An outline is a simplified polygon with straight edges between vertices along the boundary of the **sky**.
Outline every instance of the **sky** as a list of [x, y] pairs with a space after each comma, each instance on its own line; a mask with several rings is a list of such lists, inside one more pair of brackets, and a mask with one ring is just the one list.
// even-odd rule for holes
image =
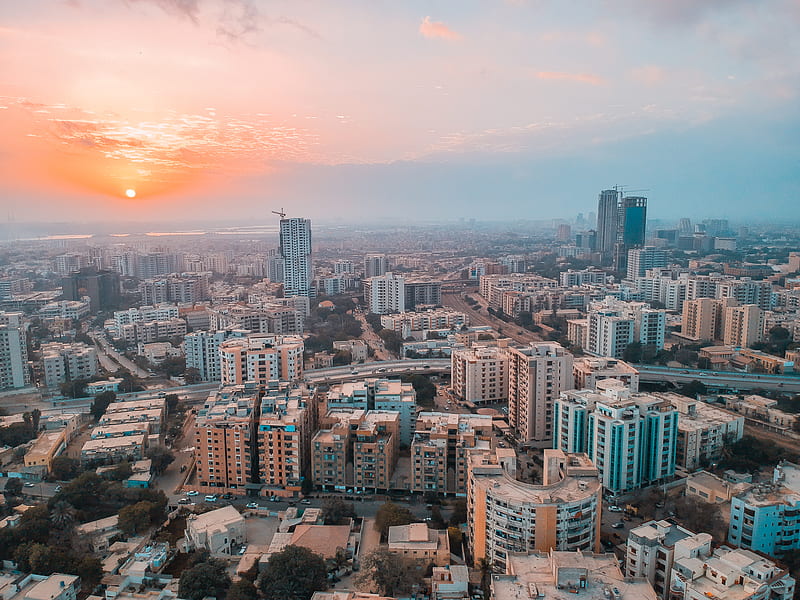
[[2, 221], [212, 220], [270, 222], [272, 209], [315, 219], [357, 222], [374, 219], [405, 221], [476, 219], [489, 220], [569, 218], [595, 210], [598, 191], [618, 184], [647, 197], [652, 218], [717, 217], [764, 220], [800, 216], [800, 0], [593, 0], [314, 1], [310, 0], [27, 0], [0, 3], [0, 200]]

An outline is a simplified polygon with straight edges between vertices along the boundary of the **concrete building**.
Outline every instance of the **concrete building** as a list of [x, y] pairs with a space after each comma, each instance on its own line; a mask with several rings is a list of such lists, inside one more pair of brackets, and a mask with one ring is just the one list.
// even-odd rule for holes
[[399, 380], [381, 379], [368, 379], [363, 381], [347, 382], [331, 387], [325, 397], [325, 410], [340, 408], [354, 408], [366, 410], [391, 411], [397, 412], [399, 416], [398, 440], [400, 445], [410, 446], [415, 430], [416, 408], [416, 393], [411, 383], [404, 383]]
[[788, 551], [800, 549], [800, 466], [783, 460], [774, 470], [772, 482], [757, 484], [747, 491], [732, 498], [728, 539], [731, 544], [750, 549], [772, 556], [778, 556]]
[[35, 583], [29, 588], [24, 591], [24, 596], [19, 600], [76, 600], [78, 594], [81, 590], [81, 584], [79, 576], [58, 573], [54, 573]]
[[774, 431], [784, 431], [792, 429], [798, 418], [798, 414], [788, 413], [779, 409], [777, 400], [753, 394], [745, 396], [723, 396], [726, 409], [741, 414], [747, 419], [758, 421], [760, 426], [770, 425]]
[[721, 340], [724, 334], [726, 310], [730, 307], [737, 306], [738, 302], [732, 298], [717, 299], [713, 298], [699, 298], [694, 300], [688, 300], [684, 303], [682, 316], [681, 333], [682, 337], [698, 341], [705, 341]]
[[442, 567], [433, 567], [431, 579], [431, 600], [470, 600], [469, 587], [469, 570], [467, 566], [463, 565], [450, 565]]
[[184, 339], [184, 347], [186, 358], [186, 368], [196, 368], [202, 381], [221, 381], [221, 366], [219, 348], [222, 343], [228, 339], [236, 337], [246, 337], [250, 332], [243, 330], [226, 330], [222, 331], [198, 331], [187, 334]]
[[648, 304], [643, 302], [623, 302], [608, 296], [604, 301], [591, 303], [588, 316], [588, 344], [585, 349], [594, 355], [621, 358], [627, 345], [634, 341], [657, 350], [663, 349], [666, 324], [666, 310], [650, 308]]
[[143, 321], [131, 323], [120, 326], [117, 337], [130, 344], [143, 343], [149, 343], [168, 340], [172, 338], [185, 336], [187, 332], [187, 327], [186, 322], [183, 318], [176, 317], [167, 319], [150, 321]]
[[584, 389], [597, 390], [597, 382], [609, 379], [615, 379], [621, 382], [633, 392], [638, 392], [639, 386], [639, 372], [629, 364], [621, 360], [602, 357], [580, 357], [573, 360], [574, 389], [580, 390]]
[[407, 312], [381, 316], [381, 325], [396, 332], [403, 338], [411, 337], [413, 332], [421, 333], [425, 330], [452, 329], [457, 330], [469, 325], [469, 317], [465, 313], [445, 308], [428, 310], [420, 312]]
[[713, 474], [706, 471], [701, 471], [687, 475], [686, 480], [685, 496], [693, 497], [707, 503], [716, 504], [723, 504], [729, 502], [733, 497], [746, 491], [753, 485], [745, 482], [737, 483], [725, 480]]
[[224, 488], [234, 490], [243, 490], [247, 485], [254, 482], [256, 475], [253, 471], [256, 434], [256, 414], [258, 399], [256, 387], [240, 386], [225, 387], [210, 395], [202, 408], [198, 409], [195, 420], [195, 445], [196, 478], [198, 485], [207, 488]]
[[569, 269], [560, 273], [559, 279], [561, 287], [571, 287], [587, 285], [601, 285], [605, 283], [608, 276], [607, 272], [594, 268], [588, 268], [581, 270], [575, 270]]
[[294, 493], [300, 492], [303, 479], [310, 466], [310, 442], [315, 426], [313, 399], [305, 387], [292, 388], [289, 384], [278, 384], [273, 382], [261, 400], [260, 415], [257, 426], [257, 440], [259, 480], [262, 484], [277, 491], [282, 490]]
[[247, 542], [245, 520], [234, 506], [226, 506], [200, 515], [191, 515], [187, 518], [185, 536], [189, 549], [206, 550], [213, 556], [232, 556], [237, 548]]
[[546, 552], [511, 554], [503, 574], [492, 574], [492, 600], [519, 600], [525, 598], [544, 598], [562, 600], [577, 598], [588, 600], [657, 600], [657, 596], [648, 582], [641, 578], [628, 578], [623, 576], [614, 554], [595, 554], [580, 551], [574, 552], [551, 551]]
[[394, 313], [403, 313], [406, 309], [405, 278], [401, 275], [396, 275], [391, 272], [387, 272], [382, 275], [363, 280], [364, 295], [369, 313], [382, 315]]
[[744, 417], [735, 415], [729, 412], [677, 394], [660, 394], [669, 401], [679, 412], [676, 464], [688, 471], [693, 471], [721, 458], [724, 446], [741, 440], [744, 433]]
[[368, 279], [374, 277], [384, 276], [389, 270], [389, 263], [385, 254], [367, 254], [364, 259], [364, 279]]
[[411, 490], [418, 492], [435, 492], [447, 494], [465, 495], [467, 488], [467, 460], [470, 453], [475, 450], [489, 450], [492, 433], [492, 417], [487, 415], [423, 412], [418, 414], [416, 421], [416, 431], [411, 446]]
[[459, 400], [476, 404], [481, 404], [501, 402], [507, 400], [509, 391], [508, 382], [508, 372], [509, 356], [508, 349], [504, 347], [486, 346], [473, 346], [468, 348], [453, 349], [451, 356], [451, 386], [455, 397]]
[[21, 388], [30, 385], [30, 370], [28, 364], [26, 331], [27, 327], [24, 320], [24, 313], [0, 311], [0, 389]]
[[34, 443], [26, 453], [24, 459], [25, 467], [41, 466], [45, 467], [47, 474], [51, 471], [53, 459], [58, 456], [66, 449], [67, 439], [67, 432], [66, 428], [63, 428], [54, 430], [41, 432]]
[[41, 345], [41, 350], [45, 383], [50, 388], [57, 388], [61, 383], [81, 379], [88, 379], [98, 374], [99, 366], [96, 348], [77, 342], [69, 344], [56, 342]]
[[544, 450], [543, 482], [540, 486], [516, 480], [516, 457], [512, 449], [498, 449], [494, 455], [490, 453], [474, 453], [469, 458], [468, 503], [468, 537], [474, 565], [484, 559], [502, 572], [508, 567], [510, 555], [516, 552], [548, 552], [552, 550], [598, 550], [600, 541], [601, 486], [596, 468], [586, 455], [570, 454], [550, 449]]
[[302, 380], [304, 343], [301, 336], [279, 336], [267, 334], [252, 334], [242, 338], [233, 338], [222, 342], [219, 346], [221, 381], [222, 385], [237, 385], [247, 383], [265, 385], [271, 380], [293, 381]]
[[80, 457], [81, 465], [85, 467], [106, 464], [113, 464], [125, 461], [134, 461], [143, 459], [149, 443], [147, 434], [131, 432], [130, 434], [114, 435], [107, 437], [100, 437], [86, 441], [82, 447]]
[[667, 266], [668, 262], [668, 254], [666, 250], [650, 246], [642, 248], [636, 248], [628, 250], [627, 273], [627, 279], [632, 280], [638, 277], [644, 277], [648, 269], [659, 269]]
[[441, 305], [441, 282], [437, 280], [426, 278], [414, 279], [406, 278], [404, 287], [405, 295], [405, 310], [415, 310], [419, 307], [426, 306], [437, 306]]
[[365, 362], [368, 357], [368, 345], [363, 340], [358, 339], [354, 340], [333, 341], [333, 349], [336, 351], [343, 351], [351, 353], [351, 363]]
[[598, 469], [603, 486], [611, 493], [621, 493], [673, 477], [675, 471], [678, 430], [678, 413], [668, 400], [656, 394], [634, 394], [617, 381], [609, 380], [601, 383], [599, 393], [588, 390], [564, 392], [555, 404], [555, 428], [557, 433], [554, 445], [565, 452], [586, 452]]
[[89, 300], [83, 300], [73, 301], [63, 300], [49, 303], [42, 307], [39, 312], [40, 317], [46, 321], [57, 319], [68, 319], [77, 322], [87, 317], [91, 312]]
[[573, 356], [559, 344], [554, 342], [532, 343], [529, 347], [508, 349], [508, 420], [515, 437], [521, 444], [539, 447], [551, 447], [553, 438], [553, 409], [555, 401], [563, 391], [572, 389], [574, 384], [573, 367]]
[[764, 327], [764, 311], [755, 304], [744, 305], [726, 308], [724, 328], [723, 343], [730, 346], [747, 348], [762, 340]]
[[592, 310], [589, 314], [587, 321], [587, 329], [585, 350], [593, 355], [621, 358], [625, 350], [634, 340], [634, 323], [632, 319], [624, 317], [613, 311]]
[[597, 231], [597, 250], [610, 258], [614, 250], [615, 245], [617, 241], [618, 221], [618, 212], [619, 192], [616, 190], [604, 190], [599, 193], [598, 202]]
[[772, 303], [773, 283], [767, 280], [761, 281], [756, 281], [746, 277], [743, 277], [738, 279], [728, 278], [717, 280], [716, 293], [716, 298], [733, 298], [741, 305], [755, 304], [762, 310], [767, 310], [771, 308]]
[[695, 558], [710, 554], [712, 537], [706, 533], [696, 534], [670, 521], [661, 521], [648, 521], [630, 530], [627, 541], [625, 568], [626, 577], [646, 579], [653, 587], [659, 599], [670, 600], [670, 583], [674, 558]]
[[120, 285], [119, 274], [113, 271], [99, 270], [93, 266], [88, 266], [71, 273], [62, 279], [62, 295], [64, 300], [79, 301], [85, 296], [90, 297], [91, 309], [93, 313], [115, 307], [119, 301], [120, 293]]
[[310, 219], [296, 218], [281, 218], [279, 235], [280, 243], [279, 251], [284, 263], [284, 295], [288, 297], [295, 296], [301, 296], [308, 297], [313, 295], [313, 289], [311, 285], [313, 277], [311, 223]]
[[400, 414], [396, 411], [349, 409], [333, 409], [321, 418], [320, 429], [313, 437], [311, 443], [312, 471], [314, 483], [326, 490], [340, 490], [355, 489], [376, 491], [389, 489], [393, 471], [397, 460]]
[[429, 529], [426, 523], [413, 523], [408, 525], [394, 526], [388, 528], [388, 550], [397, 555], [426, 564], [433, 564], [437, 566], [450, 565], [450, 544], [447, 530], [437, 530]]
[[117, 329], [117, 335], [119, 338], [119, 332], [124, 325], [133, 323], [166, 320], [179, 317], [179, 310], [176, 304], [162, 303], [154, 306], [143, 306], [136, 308], [132, 308], [122, 311], [115, 311], [113, 314], [114, 323]]
[[795, 581], [787, 570], [780, 567], [771, 560], [748, 550], [722, 546], [706, 553], [706, 548], [697, 556], [675, 557], [670, 584], [670, 600], [705, 600], [717, 598], [724, 600], [789, 600], [794, 597]]

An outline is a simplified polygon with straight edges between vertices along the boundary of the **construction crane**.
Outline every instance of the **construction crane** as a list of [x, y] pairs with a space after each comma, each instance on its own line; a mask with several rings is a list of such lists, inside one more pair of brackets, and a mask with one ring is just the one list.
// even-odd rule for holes
[[624, 189], [628, 186], [622, 185], [616, 185], [612, 188], [619, 194], [619, 197], [627, 196], [634, 193], [649, 192], [651, 189]]
[[272, 213], [280, 216], [282, 220], [286, 218], [286, 214], [283, 208], [281, 208], [280, 211], [271, 211]]

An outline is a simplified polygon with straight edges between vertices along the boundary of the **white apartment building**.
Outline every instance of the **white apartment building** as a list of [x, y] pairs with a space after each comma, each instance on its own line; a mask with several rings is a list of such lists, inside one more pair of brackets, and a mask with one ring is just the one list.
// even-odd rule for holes
[[50, 388], [58, 387], [63, 382], [81, 379], [88, 379], [98, 374], [99, 366], [96, 348], [82, 343], [74, 343], [68, 344], [56, 342], [42, 344], [41, 349], [46, 386]]
[[61, 300], [63, 301], [52, 302], [47, 304], [39, 310], [39, 315], [44, 319], [53, 319], [57, 318], [70, 319], [77, 322], [89, 315], [91, 311], [90, 302], [87, 300]]
[[284, 295], [288, 297], [295, 296], [301, 296], [308, 297], [313, 295], [313, 289], [311, 285], [313, 276], [312, 265], [312, 251], [311, 220], [302, 218], [281, 218], [280, 223], [280, 253], [284, 263]]
[[383, 275], [372, 277], [364, 281], [364, 294], [369, 312], [381, 315], [395, 313], [403, 313], [406, 308], [405, 278], [401, 275], [396, 275], [391, 272], [387, 272]]
[[599, 549], [600, 535], [601, 487], [596, 468], [585, 454], [569, 454], [553, 449], [544, 450], [543, 482], [539, 486], [516, 480], [516, 457], [512, 449], [498, 449], [495, 453], [473, 453], [469, 458], [467, 495], [469, 542], [474, 565], [484, 559], [497, 570], [505, 571], [511, 553], [562, 551], [595, 551]]
[[600, 383], [600, 393], [585, 390], [564, 392], [556, 402], [555, 415], [555, 447], [567, 452], [586, 452], [596, 465], [604, 487], [611, 493], [622, 493], [673, 476], [675, 471], [678, 431], [678, 413], [666, 399], [654, 394], [633, 394], [619, 382], [608, 380]]
[[569, 287], [582, 286], [587, 284], [594, 285], [601, 285], [605, 283], [608, 276], [606, 272], [592, 268], [580, 270], [574, 270], [570, 269], [560, 273], [560, 285], [563, 287]]
[[385, 275], [389, 270], [389, 263], [385, 254], [368, 254], [364, 259], [364, 279], [381, 276]]
[[115, 311], [113, 317], [118, 337], [122, 326], [133, 323], [166, 320], [179, 317], [179, 313], [178, 306], [174, 304], [163, 303], [155, 306], [143, 306], [122, 311]]
[[645, 276], [647, 270], [666, 267], [668, 262], [668, 256], [667, 251], [659, 248], [650, 247], [632, 249], [628, 250], [627, 277], [630, 280]]
[[553, 409], [555, 401], [563, 391], [572, 389], [574, 384], [573, 367], [573, 356], [558, 343], [550, 342], [532, 343], [528, 348], [508, 348], [508, 413], [509, 423], [519, 443], [540, 447], [551, 447], [553, 438]]
[[681, 395], [669, 393], [660, 395], [668, 399], [679, 412], [676, 464], [689, 471], [694, 471], [720, 458], [725, 445], [735, 443], [743, 437], [745, 418]]
[[588, 351], [594, 355], [620, 358], [628, 344], [635, 341], [658, 350], [663, 349], [666, 325], [666, 310], [650, 308], [648, 304], [641, 302], [623, 302], [608, 296], [604, 301], [591, 303], [589, 311], [588, 336]]
[[219, 347], [222, 342], [233, 337], [245, 337], [250, 332], [242, 330], [224, 330], [220, 331], [200, 331], [187, 334], [184, 339], [184, 348], [186, 356], [186, 368], [196, 368], [202, 380], [207, 381], [221, 381], [221, 375]]
[[219, 345], [221, 381], [223, 385], [236, 385], [252, 382], [259, 384], [266, 384], [270, 381], [294, 381], [302, 378], [304, 345], [303, 338], [299, 336], [279, 336], [267, 334], [251, 334], [245, 337], [226, 340]]
[[724, 279], [718, 282], [716, 290], [716, 298], [735, 298], [740, 305], [756, 304], [761, 310], [767, 310], [771, 308], [772, 304], [772, 300], [773, 284], [769, 281], [755, 281], [745, 277], [737, 279]]
[[24, 321], [24, 314], [20, 312], [6, 312], [0, 311], [0, 389], [15, 388], [20, 388], [30, 385], [30, 371], [28, 364], [26, 333], [26, 325]]
[[639, 371], [624, 361], [617, 359], [602, 357], [580, 357], [575, 359], [573, 363], [574, 389], [580, 390], [585, 389], [596, 390], [598, 382], [608, 379], [615, 379], [621, 382], [633, 392], [639, 392]]
[[414, 331], [420, 332], [425, 330], [446, 329], [454, 329], [459, 330], [463, 327], [469, 325], [469, 318], [467, 314], [450, 309], [442, 308], [440, 309], [432, 309], [420, 312], [406, 312], [381, 316], [381, 324], [384, 328], [396, 331], [403, 339], [411, 336]]
[[477, 404], [492, 403], [508, 400], [508, 350], [504, 347], [473, 346], [473, 347], [453, 349], [451, 356], [451, 385], [454, 395], [460, 400]]
[[589, 313], [587, 321], [587, 341], [585, 350], [595, 355], [621, 358], [627, 346], [634, 341], [634, 323], [632, 319], [621, 316], [614, 311], [606, 311], [594, 310]]

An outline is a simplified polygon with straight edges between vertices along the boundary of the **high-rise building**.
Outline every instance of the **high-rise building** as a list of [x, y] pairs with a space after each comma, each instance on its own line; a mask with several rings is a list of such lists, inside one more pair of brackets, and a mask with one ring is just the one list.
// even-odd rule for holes
[[562, 223], [558, 226], [556, 238], [558, 242], [565, 242], [569, 240], [571, 236], [571, 228], [569, 224]]
[[597, 230], [597, 250], [609, 256], [614, 250], [617, 241], [618, 221], [619, 223], [618, 210], [619, 194], [617, 190], [604, 190], [599, 194], [598, 203]]
[[280, 253], [284, 263], [284, 296], [303, 296], [308, 297], [313, 295], [312, 281], [313, 277], [312, 266], [311, 220], [302, 218], [281, 218], [280, 223]]
[[405, 279], [402, 275], [396, 275], [391, 272], [387, 272], [383, 275], [374, 277], [364, 280], [364, 294], [367, 305], [368, 311], [374, 314], [388, 314], [406, 311], [406, 302]]
[[631, 318], [621, 316], [616, 310], [591, 310], [588, 316], [586, 350], [594, 355], [617, 358], [621, 358], [627, 346], [634, 341], [634, 324]]
[[28, 366], [28, 361], [26, 335], [26, 325], [24, 321], [24, 314], [20, 312], [6, 312], [0, 311], [0, 389], [13, 388], [21, 388], [30, 384], [30, 370]]
[[662, 309], [653, 309], [645, 302], [623, 302], [608, 296], [604, 301], [591, 303], [588, 318], [588, 338], [586, 350], [598, 356], [621, 358], [628, 344], [635, 342], [659, 350], [664, 347], [666, 324], [666, 311]]
[[646, 247], [644, 248], [633, 248], [628, 251], [627, 276], [629, 280], [645, 276], [647, 270], [666, 267], [668, 263], [668, 256], [666, 251], [662, 249], [653, 247]]
[[763, 310], [767, 310], [771, 308], [773, 286], [770, 281], [755, 281], [746, 277], [738, 279], [723, 279], [718, 282], [716, 288], [716, 298], [734, 298], [742, 305], [754, 304]]
[[555, 415], [555, 447], [567, 452], [586, 452], [596, 465], [604, 487], [611, 493], [623, 493], [673, 476], [675, 471], [678, 433], [678, 413], [666, 398], [648, 394], [633, 394], [619, 382], [608, 380], [599, 383], [600, 393], [585, 390], [565, 392], [556, 402]]
[[477, 450], [489, 450], [493, 426], [491, 416], [486, 415], [422, 412], [416, 418], [416, 429], [410, 450], [412, 463], [411, 472], [412, 483], [411, 490], [418, 492], [433, 492], [462, 495], [466, 493], [467, 483], [467, 460], [470, 453]]
[[257, 473], [253, 473], [253, 467], [256, 462], [256, 417], [258, 405], [258, 393], [255, 386], [232, 386], [211, 393], [203, 407], [198, 410], [195, 419], [195, 444], [196, 478], [199, 486], [211, 488], [219, 487], [231, 489], [244, 489], [246, 485], [256, 482]]
[[555, 401], [563, 391], [572, 389], [574, 384], [573, 367], [573, 356], [559, 344], [554, 342], [532, 343], [529, 347], [508, 349], [508, 420], [517, 440], [522, 444], [540, 447], [551, 447], [553, 436], [553, 409]]
[[738, 302], [733, 298], [716, 299], [712, 298], [698, 298], [694, 300], [688, 300], [684, 303], [682, 316], [681, 335], [692, 340], [704, 341], [722, 340], [724, 333], [724, 325], [727, 308], [736, 306]]
[[647, 198], [638, 196], [626, 196], [621, 199], [619, 211], [619, 232], [618, 241], [621, 241], [626, 249], [644, 245], [646, 228]]
[[118, 303], [120, 295], [120, 287], [119, 274], [113, 271], [99, 270], [95, 267], [84, 267], [62, 279], [63, 299], [77, 301], [88, 295], [90, 299], [92, 313], [105, 309], [112, 308]]
[[621, 381], [633, 392], [639, 392], [639, 372], [629, 364], [621, 360], [604, 357], [581, 357], [575, 359], [573, 364], [574, 388], [580, 390], [585, 389], [596, 390], [598, 382], [608, 379], [615, 379]]
[[412, 280], [406, 279], [405, 284], [405, 310], [415, 310], [420, 306], [424, 305], [431, 306], [436, 306], [441, 304], [441, 282], [429, 279], [418, 279]]
[[190, 333], [185, 336], [184, 341], [186, 360], [186, 369], [193, 368], [197, 370], [201, 380], [206, 381], [221, 381], [221, 373], [219, 348], [221, 343], [232, 337], [245, 337], [250, 332], [243, 330], [221, 330], [219, 331], [199, 331]]
[[268, 334], [252, 334], [242, 338], [235, 338], [222, 342], [219, 346], [221, 381], [223, 385], [235, 385], [249, 383], [265, 385], [272, 381], [294, 381], [302, 379], [304, 343], [301, 336], [279, 336]]
[[56, 342], [41, 345], [42, 360], [46, 386], [50, 388], [56, 387], [61, 383], [82, 379], [89, 379], [98, 373], [99, 367], [96, 348], [79, 342], [68, 344]]
[[474, 565], [484, 559], [498, 571], [505, 571], [509, 556], [516, 552], [563, 550], [572, 551], [598, 551], [600, 540], [601, 487], [596, 468], [585, 454], [567, 454], [559, 450], [545, 449], [542, 484], [529, 484], [516, 479], [516, 456], [513, 450], [498, 448], [494, 454], [477, 452], [470, 455], [468, 466], [468, 490], [467, 494], [469, 542]]
[[386, 255], [382, 254], [367, 254], [364, 260], [364, 279], [385, 275], [389, 270], [389, 264]]
[[729, 346], [747, 348], [762, 340], [764, 331], [764, 311], [754, 304], [730, 307], [725, 309], [725, 315], [723, 343]]
[[475, 346], [453, 350], [451, 356], [451, 386], [455, 397], [462, 401], [477, 404], [493, 403], [505, 401], [508, 397], [508, 348]]

